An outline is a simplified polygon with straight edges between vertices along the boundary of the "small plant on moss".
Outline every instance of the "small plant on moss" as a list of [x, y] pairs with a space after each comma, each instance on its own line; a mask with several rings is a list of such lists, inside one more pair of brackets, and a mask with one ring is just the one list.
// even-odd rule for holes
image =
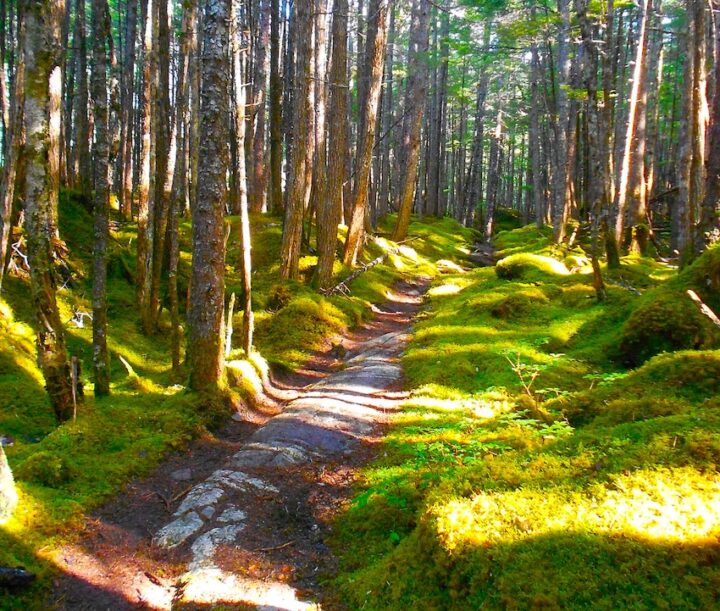
[[284, 285], [279, 284], [272, 287], [269, 292], [267, 304], [267, 309], [274, 312], [286, 307], [290, 302], [292, 298], [292, 294], [289, 288]]
[[38, 483], [50, 487], [58, 487], [70, 480], [73, 475], [64, 458], [54, 453], [47, 451], [41, 451], [32, 455], [19, 465], [15, 473], [18, 479]]

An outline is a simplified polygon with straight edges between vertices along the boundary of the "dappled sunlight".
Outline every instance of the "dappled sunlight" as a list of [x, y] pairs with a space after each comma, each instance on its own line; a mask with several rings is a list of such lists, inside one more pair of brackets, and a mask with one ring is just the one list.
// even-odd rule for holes
[[662, 541], [693, 542], [716, 542], [720, 533], [720, 484], [715, 477], [688, 468], [676, 470], [642, 470], [629, 475], [618, 475], [606, 484], [595, 484], [582, 491], [559, 487], [534, 490], [530, 488], [492, 493], [481, 493], [466, 499], [455, 499], [435, 505], [430, 510], [441, 545], [450, 552], [465, 545], [482, 546], [513, 541], [555, 532], [576, 531], [616, 536], [630, 536]]

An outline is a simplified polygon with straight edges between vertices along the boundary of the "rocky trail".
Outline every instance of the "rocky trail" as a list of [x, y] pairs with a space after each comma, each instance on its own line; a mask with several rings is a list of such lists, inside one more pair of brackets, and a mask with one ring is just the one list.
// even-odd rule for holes
[[421, 307], [428, 280], [399, 282], [386, 303], [376, 307], [374, 320], [343, 340], [343, 347], [318, 356], [307, 370], [294, 375], [279, 386], [294, 397], [285, 404], [283, 411], [260, 426], [244, 422], [231, 422], [220, 436], [197, 440], [187, 453], [171, 457], [149, 478], [133, 483], [125, 493], [86, 520], [76, 543], [62, 547], [52, 558], [62, 571], [47, 607], [57, 609], [198, 609], [211, 608], [287, 610], [340, 608], [322, 582], [335, 573], [336, 561], [325, 541], [332, 527], [331, 522], [349, 496], [357, 468], [370, 459], [392, 413], [398, 410], [403, 399], [400, 357], [408, 339], [413, 318]]

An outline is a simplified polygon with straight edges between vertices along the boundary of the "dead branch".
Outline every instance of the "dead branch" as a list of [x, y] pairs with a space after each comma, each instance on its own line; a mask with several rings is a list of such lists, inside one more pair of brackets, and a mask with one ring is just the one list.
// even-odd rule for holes
[[419, 236], [415, 236], [397, 243], [397, 246], [389, 250], [382, 255], [371, 261], [360, 266], [336, 286], [329, 289], [321, 289], [320, 291], [323, 295], [330, 296], [341, 294], [346, 296], [350, 294], [349, 284], [362, 274], [372, 268], [384, 262], [389, 256], [397, 254], [401, 251], [400, 245], [419, 239]]
[[712, 321], [716, 326], [720, 327], [720, 319], [700, 298], [693, 290], [687, 290], [687, 293], [692, 300], [698, 307], [701, 313]]

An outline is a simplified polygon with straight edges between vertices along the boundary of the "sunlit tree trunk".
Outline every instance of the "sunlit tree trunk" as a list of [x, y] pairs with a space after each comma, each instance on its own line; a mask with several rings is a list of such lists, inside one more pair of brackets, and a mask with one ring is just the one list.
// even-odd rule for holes
[[24, 47], [25, 69], [24, 118], [26, 141], [23, 151], [26, 165], [24, 190], [25, 198], [25, 228], [30, 269], [30, 288], [35, 314], [38, 360], [45, 379], [46, 388], [57, 419], [62, 422], [73, 416], [72, 388], [63, 328], [56, 300], [56, 280], [53, 262], [54, 217], [57, 209], [59, 190], [59, 170], [60, 116], [62, 81], [62, 65], [61, 23], [65, 6], [64, 0], [39, 0], [25, 5], [25, 36]]
[[325, 198], [318, 201], [318, 256], [317, 281], [320, 288], [325, 289], [331, 286], [337, 239], [337, 229], [342, 216], [343, 184], [346, 176], [344, 152], [348, 147], [347, 100], [347, 41], [348, 5], [347, 0], [335, 0], [333, 15], [332, 38], [332, 57], [330, 74], [329, 125], [328, 145], [331, 153], [329, 159], [327, 192]]
[[308, 154], [312, 132], [309, 128], [314, 101], [311, 86], [312, 32], [313, 28], [312, 7], [303, 2], [298, 2], [295, 6], [296, 59], [295, 70], [296, 83], [293, 104], [293, 134], [289, 192], [285, 215], [281, 253], [280, 273], [282, 278], [298, 279], [303, 215], [312, 184], [312, 160]]
[[223, 334], [225, 253], [223, 220], [226, 198], [226, 175], [228, 168], [228, 101], [230, 68], [228, 51], [230, 15], [228, 0], [205, 0], [203, 22], [203, 47], [201, 67], [200, 126], [201, 135], [199, 157], [197, 202], [192, 212], [192, 267], [189, 321], [188, 358], [190, 373], [190, 387], [197, 391], [219, 389], [224, 367]]
[[429, 42], [429, 0], [417, 0], [416, 10], [414, 11], [411, 29], [411, 53], [408, 60], [408, 69], [409, 73], [405, 111], [408, 115], [407, 129], [403, 136], [403, 166], [399, 181], [398, 204], [398, 218], [393, 234], [393, 240], [400, 241], [406, 238], [409, 226], [417, 173], [423, 110], [427, 84], [427, 62], [425, 57]]
[[382, 82], [382, 75], [385, 52], [387, 25], [387, 4], [381, 0], [371, 0], [369, 7], [370, 21], [368, 25], [368, 34], [366, 45], [365, 61], [367, 66], [366, 70], [369, 80], [364, 105], [362, 109], [364, 130], [357, 135], [359, 143], [352, 211], [344, 253], [344, 265], [354, 266], [362, 249], [364, 238], [371, 164], [376, 132], [376, 126]]

